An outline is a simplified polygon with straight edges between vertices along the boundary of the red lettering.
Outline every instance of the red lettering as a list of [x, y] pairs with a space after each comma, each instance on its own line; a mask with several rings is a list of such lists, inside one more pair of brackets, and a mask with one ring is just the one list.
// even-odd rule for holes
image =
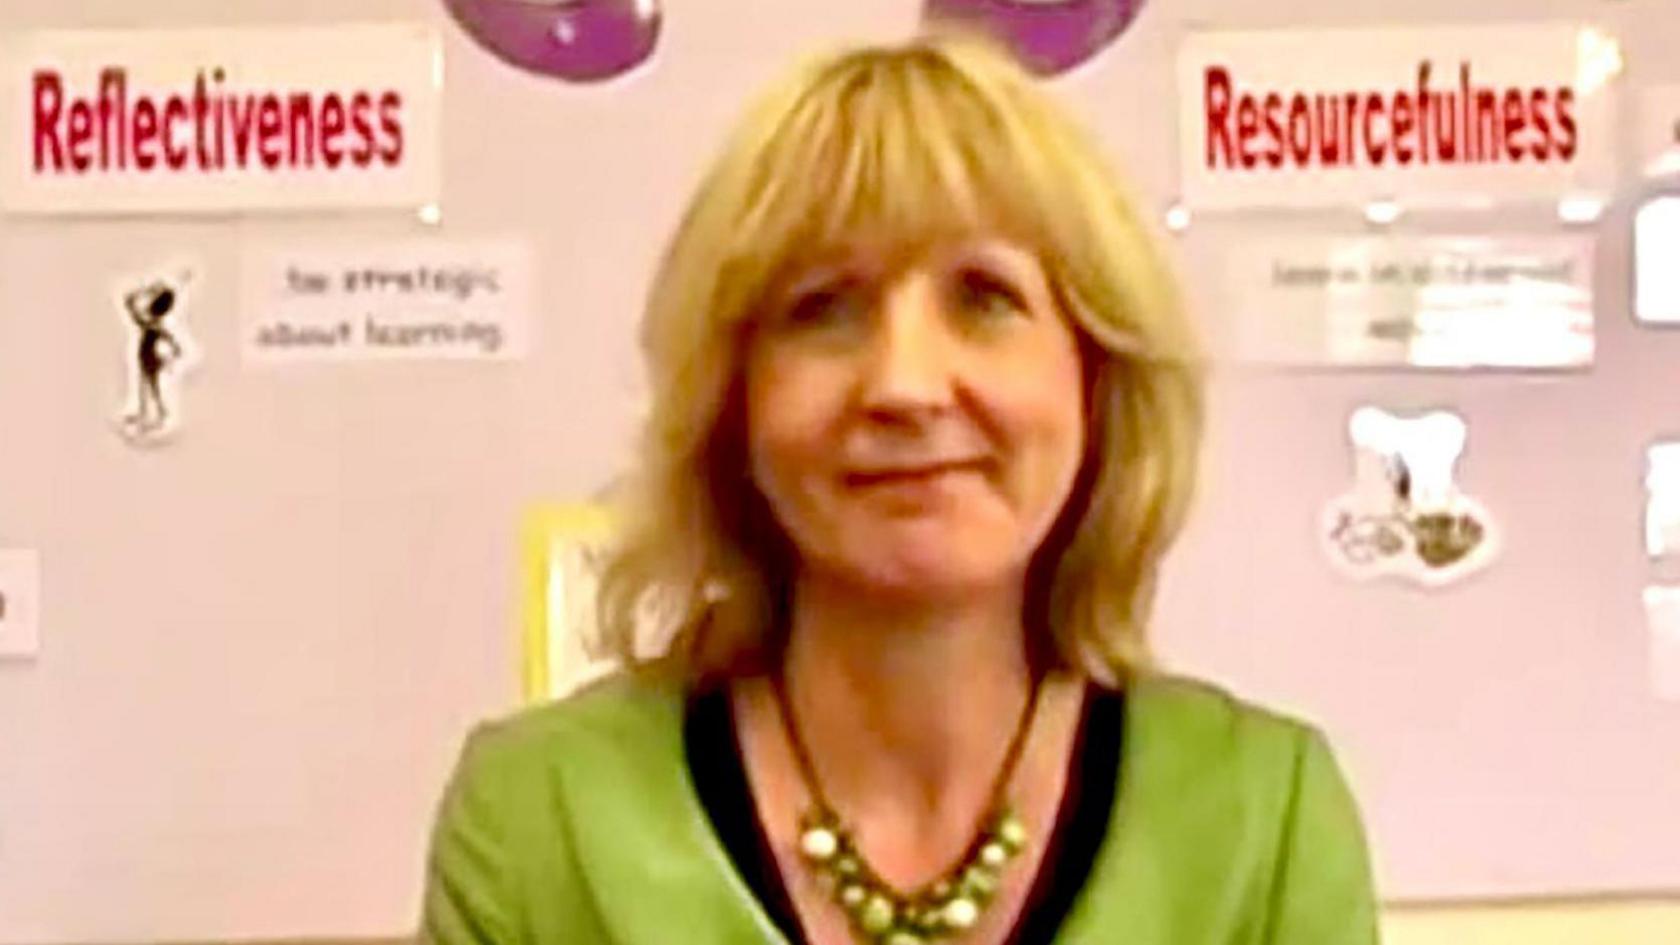
[[177, 143], [177, 131], [189, 116], [189, 110], [186, 102], [178, 96], [171, 96], [166, 102], [164, 108], [162, 137], [165, 161], [170, 169], [179, 170], [187, 165], [189, 157], [189, 149], [185, 146]]
[[312, 167], [314, 163], [316, 130], [312, 95], [304, 93], [292, 94], [288, 104], [288, 139], [289, 157], [293, 166]]
[[85, 172], [92, 164], [91, 146], [94, 127], [94, 113], [90, 103], [78, 98], [71, 101], [68, 111], [68, 121], [67, 148], [72, 168], [78, 172]]
[[1357, 153], [1359, 145], [1359, 125], [1357, 120], [1360, 113], [1361, 97], [1357, 92], [1347, 92], [1343, 97], [1344, 107], [1346, 143], [1343, 149], [1347, 163], [1350, 167], [1357, 163]]
[[1535, 88], [1530, 90], [1529, 103], [1529, 118], [1535, 129], [1530, 151], [1535, 160], [1546, 163], [1551, 157], [1553, 144], [1548, 113], [1550, 109], [1550, 92], [1542, 88]]
[[1573, 108], [1574, 104], [1574, 91], [1572, 87], [1561, 87], [1556, 91], [1555, 102], [1556, 115], [1561, 136], [1557, 143], [1557, 152], [1564, 161], [1571, 161], [1577, 152], [1578, 137]]
[[63, 97], [62, 80], [56, 72], [40, 71], [34, 74], [34, 105], [33, 128], [34, 150], [34, 170], [38, 173], [45, 170], [50, 155], [53, 171], [63, 171], [65, 161], [64, 148], [59, 125], [62, 114]]
[[192, 107], [194, 118], [196, 152], [200, 168], [210, 170], [213, 166], [206, 136], [209, 128], [209, 103], [204, 72], [200, 71], [195, 78]]
[[347, 129], [347, 118], [342, 98], [336, 93], [328, 93], [322, 101], [320, 119], [320, 149], [323, 162], [328, 169], [336, 169], [342, 161], [344, 154], [339, 140]]
[[1327, 96], [1320, 94], [1313, 97], [1313, 112], [1316, 118], [1318, 134], [1318, 157], [1321, 164], [1326, 167], [1335, 167], [1341, 165], [1343, 158], [1343, 149], [1341, 145], [1342, 129], [1346, 122], [1339, 108], [1336, 96]]
[[1503, 98], [1501, 130], [1505, 154], [1514, 162], [1521, 161], [1524, 157], [1526, 152], [1520, 141], [1526, 120], [1526, 106], [1522, 91], [1515, 89], [1507, 89]]
[[282, 107], [278, 97], [271, 93], [262, 96], [257, 106], [257, 152], [265, 168], [273, 169], [279, 166], [283, 156], [285, 125]]
[[1391, 122], [1392, 148], [1395, 159], [1401, 165], [1409, 165], [1415, 154], [1412, 144], [1407, 140], [1413, 131], [1415, 118], [1413, 102], [1408, 94], [1402, 92], [1394, 95], [1390, 106]]
[[1428, 88], [1432, 65], [1427, 59], [1420, 62], [1417, 72], [1418, 140], [1418, 157], [1421, 163], [1428, 163], [1432, 149], [1430, 139], [1430, 113], [1434, 103], [1433, 95]]
[[1282, 166], [1284, 154], [1283, 140], [1284, 134], [1282, 119], [1283, 99], [1276, 91], [1265, 95], [1263, 106], [1265, 131], [1269, 145], [1264, 152], [1264, 159], [1268, 166], [1275, 168]]
[[1473, 82], [1471, 62], [1459, 62], [1457, 87], [1449, 90], [1433, 88], [1434, 61], [1420, 58], [1414, 74], [1392, 87], [1365, 91], [1294, 91], [1286, 88], [1245, 90], [1226, 66], [1210, 66], [1204, 70], [1204, 115], [1207, 135], [1204, 159], [1212, 169], [1331, 168], [1361, 163], [1369, 167], [1571, 160], [1580, 145], [1575, 91], [1567, 87], [1519, 88]]
[[137, 168], [142, 171], [151, 171], [157, 162], [155, 148], [159, 127], [158, 117], [155, 102], [149, 97], [139, 97], [135, 103], [133, 119], [133, 143], [135, 163]]
[[1246, 94], [1239, 97], [1237, 109], [1237, 148], [1239, 162], [1244, 169], [1252, 169], [1258, 161], [1252, 147], [1259, 129], [1259, 116], [1257, 103], [1252, 96]]
[[248, 166], [251, 147], [254, 139], [253, 132], [257, 107], [256, 98], [249, 96], [238, 96], [228, 102], [231, 115], [235, 162], [242, 168]]
[[1499, 99], [1494, 91], [1487, 89], [1477, 89], [1474, 100], [1474, 115], [1471, 128], [1471, 152], [1473, 160], [1485, 159], [1496, 162], [1502, 149], [1500, 144], [1501, 132], [1499, 113]]
[[403, 126], [400, 117], [402, 106], [402, 97], [397, 91], [388, 91], [380, 98], [379, 111], [379, 120], [386, 142], [385, 147], [380, 150], [379, 155], [387, 166], [395, 166], [400, 163], [404, 148]]
[[126, 99], [126, 74], [121, 68], [107, 68], [100, 73], [98, 99], [96, 108], [98, 119], [101, 169], [109, 168], [113, 162], [120, 168], [126, 167], [125, 133], [117, 123], [118, 102]]
[[1382, 96], [1376, 93], [1366, 95], [1363, 125], [1367, 158], [1373, 166], [1382, 166], [1386, 161], [1386, 144], [1378, 138], [1374, 130], [1373, 119], [1382, 120], [1384, 116], [1385, 102]]
[[373, 105], [371, 97], [367, 92], [358, 92], [352, 97], [351, 110], [351, 127], [358, 142], [352, 149], [350, 155], [352, 163], [359, 167], [367, 167], [373, 157], [375, 145], [371, 120], [369, 114]]
[[1307, 166], [1311, 160], [1313, 132], [1309, 103], [1304, 95], [1297, 94], [1290, 99], [1288, 122], [1288, 144], [1290, 155], [1296, 166], [1301, 167]]
[[[233, 168], [279, 170], [353, 167], [401, 167], [409, 140], [403, 91], [271, 92], [226, 89], [221, 69], [196, 72], [173, 93], [155, 89], [130, 89], [121, 67], [103, 67], [81, 92], [57, 70], [45, 68], [30, 72], [34, 171], [39, 174], [202, 170], [207, 173]], [[1275, 167], [1283, 160], [1277, 153], [1279, 96], [1273, 92], [1267, 99], [1270, 114], [1264, 127], [1257, 94], [1234, 100], [1228, 73], [1215, 97], [1225, 141], [1209, 146], [1214, 159], [1257, 168], [1262, 156]]]
[[1226, 167], [1234, 167], [1233, 148], [1229, 124], [1230, 114], [1231, 83], [1228, 71], [1222, 66], [1209, 66], [1204, 73], [1204, 115], [1206, 122], [1206, 166], [1212, 169], [1219, 166], [1221, 153]]

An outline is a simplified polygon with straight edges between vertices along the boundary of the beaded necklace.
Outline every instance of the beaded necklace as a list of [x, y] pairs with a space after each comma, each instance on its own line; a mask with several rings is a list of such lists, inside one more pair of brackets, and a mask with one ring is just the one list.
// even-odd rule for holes
[[1040, 700], [1041, 680], [1036, 677], [993, 784], [979, 830], [961, 858], [937, 879], [908, 892], [898, 890], [880, 876], [857, 847], [854, 834], [825, 796], [794, 714], [780, 672], [770, 677], [782, 723], [812, 803], [799, 820], [799, 851], [805, 862], [826, 880], [831, 896], [844, 910], [859, 941], [873, 945], [917, 945], [956, 936], [973, 927], [998, 890], [1004, 867], [1025, 848], [1028, 838], [1026, 827], [1004, 794], [1018, 762]]

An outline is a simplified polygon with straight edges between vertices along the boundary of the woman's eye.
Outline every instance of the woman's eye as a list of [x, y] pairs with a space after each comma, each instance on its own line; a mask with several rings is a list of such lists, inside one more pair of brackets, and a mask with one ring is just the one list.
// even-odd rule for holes
[[956, 289], [958, 307], [965, 313], [986, 316], [999, 316], [1025, 314], [1028, 308], [1019, 292], [1006, 280], [980, 269], [965, 269], [958, 274]]
[[789, 326], [814, 328], [834, 325], [851, 320], [861, 312], [863, 306], [855, 288], [841, 286], [818, 289], [800, 294], [785, 308], [783, 321]]

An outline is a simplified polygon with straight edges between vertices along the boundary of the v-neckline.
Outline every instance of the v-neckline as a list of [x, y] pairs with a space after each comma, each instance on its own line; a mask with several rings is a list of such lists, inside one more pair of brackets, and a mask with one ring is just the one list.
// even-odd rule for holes
[[[1082, 684], [1075, 725], [1063, 771], [1063, 783], [1044, 851], [1004, 941], [1010, 945], [1054, 942], [1094, 869], [1113, 814], [1125, 714], [1123, 695]], [[683, 729], [685, 761], [698, 805], [713, 835], [760, 908], [790, 942], [809, 943], [759, 810], [759, 802], [748, 774], [734, 701], [722, 687], [696, 696], [686, 707]]]
[[[574, 857], [590, 867], [581, 872], [612, 941], [633, 945], [666, 940], [672, 915], [695, 916], [691, 945], [736, 945], [744, 941], [792, 945], [737, 870], [706, 814], [687, 767], [683, 744], [684, 687], [676, 680], [664, 680], [641, 692], [633, 709], [592, 734], [607, 743], [587, 754], [589, 766], [565, 766], [562, 784]], [[1152, 724], [1152, 686], [1145, 680], [1128, 685], [1116, 800], [1084, 890], [1072, 902], [1056, 936], [1057, 945], [1094, 942], [1099, 931], [1137, 926], [1137, 943], [1154, 941], [1147, 933], [1149, 907], [1124, 889], [1144, 894], [1158, 884], [1153, 872], [1169, 836], [1156, 836], [1169, 828], [1151, 823], [1151, 810], [1164, 805], [1181, 773], [1158, 770], [1139, 772], [1144, 754], [1157, 761], [1171, 750]], [[647, 750], [624, 751], [625, 744], [639, 744]], [[625, 794], [634, 793], [636, 803], [625, 803]]]

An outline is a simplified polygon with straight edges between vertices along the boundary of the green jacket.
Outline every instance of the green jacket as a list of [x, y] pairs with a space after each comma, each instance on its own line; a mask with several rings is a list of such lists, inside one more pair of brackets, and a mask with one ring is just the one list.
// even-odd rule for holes
[[[470, 736], [441, 806], [432, 838], [421, 939], [442, 945], [733, 945], [786, 942], [735, 871], [690, 786], [682, 743], [683, 689], [676, 681], [652, 674], [620, 674], [562, 701], [481, 727]], [[1086, 887], [1062, 926], [1057, 943], [1145, 945], [1366, 945], [1377, 941], [1375, 907], [1363, 831], [1354, 802], [1324, 741], [1314, 729], [1240, 702], [1204, 684], [1155, 676], [1129, 689], [1116, 809]]]

